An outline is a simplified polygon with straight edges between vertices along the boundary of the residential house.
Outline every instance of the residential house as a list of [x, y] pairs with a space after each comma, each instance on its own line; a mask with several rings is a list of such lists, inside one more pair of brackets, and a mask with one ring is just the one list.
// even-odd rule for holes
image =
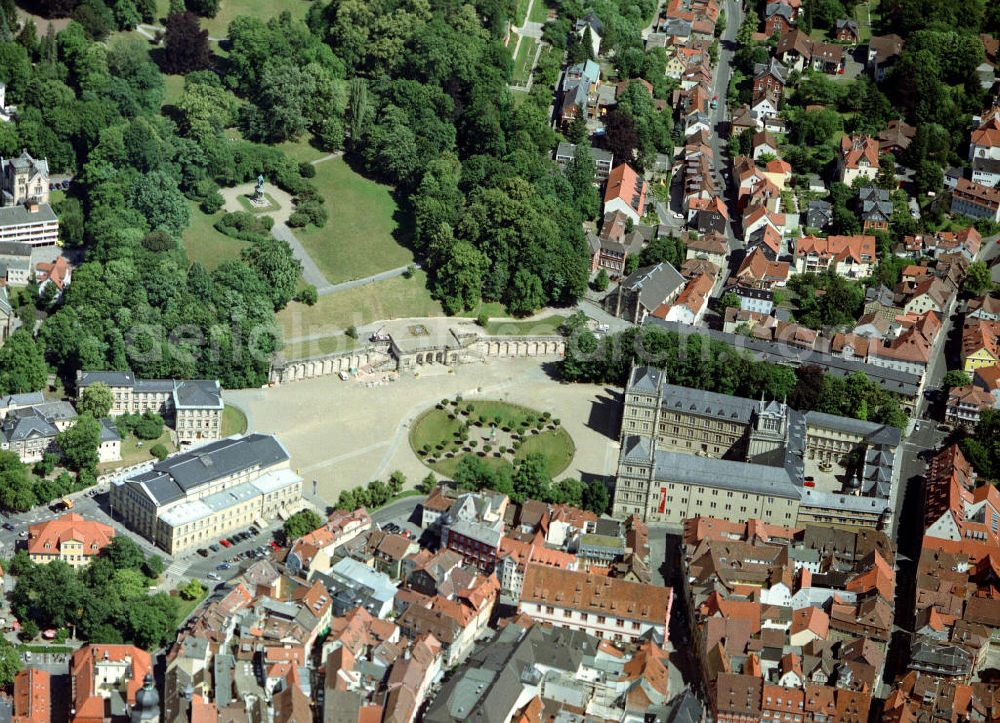
[[750, 251], [745, 257], [735, 275], [735, 281], [737, 285], [751, 288], [771, 290], [785, 286], [790, 275], [790, 263], [783, 261], [771, 261], [759, 247]]
[[113, 527], [92, 520], [88, 520], [76, 513], [69, 513], [54, 519], [29, 526], [28, 531], [27, 549], [30, 561], [40, 564], [46, 564], [55, 560], [61, 560], [73, 568], [79, 568], [85, 566], [99, 555], [102, 550], [110, 544], [116, 533]]
[[606, 214], [598, 236], [587, 239], [592, 245], [592, 255], [591, 272], [604, 268], [614, 278], [623, 277], [629, 256], [638, 255], [645, 244], [653, 238], [654, 229], [648, 226], [634, 225], [628, 215], [621, 211], [616, 211]]
[[[599, 148], [591, 148], [590, 152], [595, 164], [594, 180], [599, 183], [606, 181], [610, 174], [613, 164], [613, 154], [609, 151]], [[562, 141], [557, 147], [555, 159], [561, 170], [565, 171], [575, 158], [577, 145]]]
[[[71, 283], [72, 275], [72, 268], [65, 256], [60, 255], [54, 262], [40, 262], [36, 264], [36, 277], [39, 295], [44, 297], [47, 293], [51, 293], [54, 300], [60, 298], [66, 287]], [[52, 291], [47, 290], [51, 285]]]
[[1000, 366], [993, 366], [991, 367], [980, 367], [975, 370], [973, 374], [973, 384], [978, 387], [992, 394], [994, 398], [994, 406], [1000, 409]]
[[590, 13], [586, 16], [578, 19], [574, 26], [574, 31], [581, 39], [585, 38], [588, 30], [590, 34], [591, 50], [592, 57], [596, 58], [600, 56], [600, 50], [603, 37], [603, 24], [595, 13]]
[[14, 679], [13, 698], [13, 717], [6, 719], [16, 723], [49, 723], [52, 719], [51, 692], [51, 677], [49, 672], [33, 667], [28, 667], [17, 672]]
[[968, 385], [960, 387], [955, 387], [950, 390], [948, 395], [945, 412], [945, 422], [957, 426], [963, 426], [971, 430], [979, 422], [980, 414], [983, 409], [991, 409], [996, 407], [997, 402], [993, 394], [975, 385]]
[[826, 238], [807, 236], [797, 240], [794, 257], [796, 273], [822, 272], [829, 270], [847, 278], [858, 279], [869, 276], [877, 262], [876, 241], [873, 235], [856, 235], [850, 236], [834, 235]]
[[23, 463], [30, 463], [42, 460], [45, 454], [57, 452], [56, 439], [58, 434], [74, 424], [77, 418], [76, 410], [68, 402], [52, 401], [14, 410], [6, 414], [0, 424], [0, 449], [16, 452]]
[[758, 122], [751, 112], [749, 105], [744, 104], [735, 110], [732, 118], [730, 122], [730, 135], [737, 136], [745, 132], [755, 132], [758, 128]]
[[998, 335], [1000, 335], [1000, 323], [976, 318], [967, 320], [963, 329], [962, 340], [962, 355], [963, 368], [967, 373], [972, 373], [980, 368], [1000, 365], [1000, 348], [998, 348]]
[[844, 46], [834, 43], [817, 41], [813, 43], [811, 61], [812, 68], [818, 71], [834, 75], [840, 74], [844, 71], [845, 63], [845, 59]]
[[751, 314], [761, 314], [765, 316], [770, 316], [774, 308], [774, 292], [770, 289], [738, 284], [726, 288], [726, 292], [734, 293], [740, 300], [740, 311], [747, 312]]
[[766, 154], [773, 156], [777, 156], [779, 152], [777, 143], [770, 135], [767, 131], [761, 131], [754, 134], [752, 141], [752, 156], [755, 161], [759, 159]]
[[894, 33], [882, 36], [874, 36], [870, 38], [868, 49], [868, 67], [876, 82], [882, 82], [885, 78], [886, 74], [899, 58], [903, 47], [903, 39]]
[[775, 229], [771, 224], [763, 224], [749, 234], [746, 244], [746, 249], [747, 253], [755, 249], [760, 249], [768, 259], [774, 261], [782, 254], [783, 244], [780, 232]]
[[707, 260], [719, 267], [725, 266], [729, 251], [728, 241], [724, 235], [716, 232], [702, 234], [696, 239], [686, 241], [686, 259], [702, 259]]
[[753, 118], [763, 121], [766, 119], [774, 117], [778, 114], [781, 97], [779, 92], [772, 90], [763, 89], [759, 92], [755, 92], [753, 96], [750, 111]]
[[623, 163], [612, 170], [608, 178], [604, 199], [604, 215], [617, 211], [621, 211], [635, 223], [639, 223], [646, 210], [646, 198], [648, 190], [648, 183], [627, 164]]
[[337, 561], [330, 569], [328, 573], [317, 573], [314, 578], [323, 583], [332, 596], [333, 616], [342, 616], [348, 611], [360, 606], [364, 608], [375, 618], [384, 618], [393, 610], [393, 603], [397, 590], [395, 584], [389, 576], [384, 573], [376, 571], [367, 565], [351, 558], [346, 557]]
[[559, 108], [559, 120], [563, 127], [566, 127], [581, 114], [586, 118], [595, 117], [597, 93], [600, 83], [600, 65], [594, 61], [588, 60], [569, 67], [564, 72], [561, 87], [561, 98]]
[[990, 293], [986, 293], [967, 302], [966, 307], [966, 319], [977, 318], [989, 321], [1000, 321], [1000, 296]]
[[388, 534], [383, 536], [373, 551], [373, 557], [376, 569], [386, 574], [395, 581], [402, 577], [402, 569], [404, 561], [408, 556], [415, 555], [420, 549], [419, 543], [401, 534]]
[[811, 229], [822, 230], [832, 223], [833, 208], [831, 203], [820, 199], [815, 199], [808, 202], [806, 218], [806, 226]]
[[866, 233], [876, 230], [888, 230], [893, 210], [893, 205], [888, 191], [874, 186], [866, 186], [859, 190], [858, 199], [863, 225], [863, 229]]
[[580, 566], [577, 556], [572, 553], [546, 547], [542, 538], [533, 539], [530, 543], [510, 537], [505, 537], [502, 543], [501, 557], [497, 567], [500, 583], [500, 591], [514, 598], [519, 598], [521, 594], [526, 570], [529, 565], [538, 565], [560, 569], [577, 570]]
[[725, 203], [720, 196], [713, 196], [709, 199], [694, 198], [688, 203], [688, 222], [702, 234], [710, 234], [725, 235], [729, 218]]
[[749, 243], [755, 232], [765, 226], [770, 226], [779, 237], [783, 235], [785, 228], [786, 218], [784, 214], [772, 212], [763, 206], [754, 206], [747, 208], [743, 215], [742, 224], [745, 243]]
[[784, 119], [777, 116], [765, 116], [763, 120], [765, 130], [773, 134], [786, 134], [788, 131], [787, 123]]
[[855, 178], [862, 176], [874, 180], [878, 173], [879, 167], [879, 146], [876, 140], [868, 136], [855, 136], [845, 135], [841, 141], [840, 153], [838, 157], [838, 180], [851, 186]]
[[835, 39], [842, 42], [846, 42], [853, 45], [859, 43], [861, 38], [858, 22], [852, 18], [841, 18], [836, 20], [834, 32]]
[[939, 315], [932, 310], [923, 314], [904, 332], [890, 342], [876, 338], [870, 339], [867, 361], [871, 364], [917, 375], [922, 377], [926, 372], [934, 351], [934, 341], [941, 325]]
[[641, 323], [649, 315], [662, 309], [663, 313], [677, 297], [685, 284], [685, 280], [677, 270], [666, 261], [653, 266], [641, 268], [624, 279], [615, 291], [607, 297], [604, 308], [617, 317], [629, 320], [636, 324]]
[[795, 21], [795, 12], [791, 6], [782, 2], [768, 2], [765, 10], [764, 31], [767, 36], [780, 35], [788, 32], [794, 27]]
[[898, 161], [911, 144], [916, 134], [916, 128], [899, 119], [894, 119], [888, 122], [887, 128], [879, 132], [876, 137], [879, 142], [879, 155], [892, 154]]
[[31, 279], [32, 272], [31, 265], [31, 259], [32, 247], [26, 243], [10, 241], [0, 241], [0, 285], [21, 286], [27, 285]]
[[707, 274], [702, 274], [688, 281], [684, 288], [670, 307], [663, 318], [667, 321], [674, 321], [691, 325], [698, 325], [708, 307], [708, 303], [714, 283], [714, 277]]
[[923, 280], [909, 293], [903, 306], [904, 312], [910, 314], [922, 314], [928, 311], [934, 311], [942, 316], [946, 315], [953, 291], [945, 281], [935, 276]]
[[772, 94], [778, 98], [782, 97], [788, 74], [788, 70], [778, 59], [771, 57], [767, 63], [759, 63], [755, 66], [752, 90], [755, 98], [762, 94]]
[[321, 527], [297, 539], [293, 542], [285, 560], [286, 568], [294, 575], [303, 577], [308, 580], [316, 573], [327, 573], [332, 565], [337, 548], [372, 530], [372, 519], [363, 507], [351, 512], [336, 509]]
[[80, 648], [72, 655], [69, 668], [71, 688], [70, 696], [71, 706], [70, 723], [103, 723], [119, 713], [126, 706], [136, 706], [137, 695], [152, 678], [152, 663], [149, 653], [132, 645], [87, 644]]
[[801, 72], [811, 64], [813, 41], [808, 34], [799, 29], [795, 28], [781, 36], [775, 49], [775, 54], [788, 69]]
[[986, 187], [963, 178], [958, 181], [956, 188], [952, 191], [951, 208], [952, 212], [966, 215], [975, 218], [986, 218], [996, 222], [1000, 222], [1000, 189]]

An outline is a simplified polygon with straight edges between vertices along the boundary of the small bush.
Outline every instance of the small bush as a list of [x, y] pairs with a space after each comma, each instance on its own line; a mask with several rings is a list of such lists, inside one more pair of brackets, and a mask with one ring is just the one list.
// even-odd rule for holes
[[309, 162], [300, 162], [299, 165], [299, 171], [300, 175], [304, 178], [314, 178], [316, 175], [316, 170], [315, 165]]
[[308, 214], [301, 210], [297, 210], [291, 214], [287, 222], [287, 226], [294, 228], [301, 228], [306, 226], [310, 222], [310, 218]]
[[154, 456], [161, 461], [165, 459], [168, 455], [168, 451], [163, 444], [155, 444], [150, 450], [150, 454]]
[[476, 323], [481, 327], [486, 327], [490, 320], [489, 315], [484, 312], [480, 312], [476, 318]]
[[224, 207], [224, 200], [221, 194], [216, 190], [208, 194], [201, 199], [200, 207], [203, 212], [209, 215], [213, 215]]
[[312, 306], [316, 304], [318, 300], [318, 293], [316, 287], [312, 285], [308, 285], [299, 292], [295, 298], [295, 300], [308, 306]]
[[352, 339], [358, 339], [359, 334], [355, 326], [351, 324], [345, 331], [346, 336]]

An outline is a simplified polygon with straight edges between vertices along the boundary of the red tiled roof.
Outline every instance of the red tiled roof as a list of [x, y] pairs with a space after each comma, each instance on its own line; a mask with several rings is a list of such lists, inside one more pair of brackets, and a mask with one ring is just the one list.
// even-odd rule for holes
[[115, 530], [109, 525], [86, 519], [77, 513], [68, 513], [55, 519], [29, 526], [28, 555], [43, 555], [58, 556], [62, 544], [71, 540], [83, 543], [83, 554], [88, 557], [94, 557], [111, 542], [115, 535]]
[[627, 164], [623, 163], [612, 170], [608, 178], [604, 199], [605, 205], [618, 198], [632, 208], [641, 216], [644, 212], [646, 195], [649, 185]]

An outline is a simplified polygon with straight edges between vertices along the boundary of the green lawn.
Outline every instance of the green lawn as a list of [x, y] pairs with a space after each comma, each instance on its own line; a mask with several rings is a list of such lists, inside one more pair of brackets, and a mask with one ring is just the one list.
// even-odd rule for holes
[[149, 450], [157, 444], [162, 444], [170, 454], [177, 450], [170, 437], [170, 430], [164, 428], [163, 434], [156, 440], [141, 440], [131, 434], [122, 440], [121, 447], [121, 460], [105, 463], [98, 466], [98, 472], [100, 473], [122, 467], [129, 466], [154, 459]]
[[247, 419], [244, 413], [237, 407], [226, 405], [223, 411], [221, 435], [225, 437], [235, 434], [244, 434], [247, 430]]
[[534, 38], [526, 37], [522, 37], [521, 43], [514, 61], [514, 67], [512, 77], [512, 82], [516, 85], [527, 85], [530, 76], [538, 43]]
[[858, 21], [860, 34], [860, 43], [867, 43], [870, 39], [872, 34], [871, 29], [870, 17], [875, 17], [879, 6], [879, 0], [870, 0], [866, 3], [859, 3], [855, 6], [854, 13], [854, 17]]
[[561, 326], [566, 321], [567, 317], [562, 315], [553, 315], [539, 320], [529, 321], [508, 322], [492, 321], [487, 324], [485, 328], [486, 333], [493, 335], [513, 336], [522, 335], [549, 335], [556, 334]]
[[[223, 38], [227, 35], [229, 23], [238, 15], [244, 15], [264, 20], [277, 16], [286, 9], [295, 17], [304, 18], [309, 5], [308, 0], [221, 0], [220, 9], [215, 18], [201, 18], [201, 27], [208, 30], [211, 37]], [[158, 20], [166, 14], [169, 6], [168, 0], [157, 0]]]
[[281, 352], [285, 359], [306, 359], [318, 356], [341, 352], [349, 351], [363, 346], [363, 341], [355, 340], [343, 334], [339, 334], [285, 345]]
[[166, 87], [162, 105], [176, 105], [182, 96], [184, 88], [184, 75], [165, 75]]
[[335, 283], [360, 278], [412, 263], [414, 258], [411, 251], [398, 243], [395, 236], [400, 232], [399, 209], [390, 188], [358, 175], [339, 157], [317, 165], [317, 176], [311, 180], [325, 200], [329, 219], [323, 228], [296, 229], [295, 233], [330, 282]]
[[530, 21], [544, 24], [548, 19], [549, 6], [545, 0], [534, 0], [529, 18]]
[[[445, 476], [453, 477], [462, 457], [471, 454], [479, 454], [488, 463], [495, 466], [508, 466], [533, 453], [540, 453], [545, 457], [549, 474], [554, 477], [568, 466], [575, 454], [575, 447], [569, 435], [562, 427], [543, 421], [544, 430], [534, 430], [532, 420], [541, 419], [541, 413], [521, 406], [498, 401], [462, 401], [456, 406], [449, 403], [443, 408], [435, 408], [423, 414], [412, 427], [409, 438], [411, 447], [428, 466]], [[521, 435], [520, 446], [513, 453], [506, 451], [499, 453], [495, 448], [510, 439], [506, 436], [511, 430]], [[468, 440], [463, 442], [458, 438], [462, 424], [469, 424]], [[486, 444], [491, 444], [493, 449], [485, 451]], [[493, 434], [500, 434], [493, 443]]]
[[457, 316], [468, 318], [477, 318], [480, 313], [485, 313], [490, 317], [505, 317], [509, 316], [507, 309], [499, 302], [481, 302], [475, 309], [462, 312]]
[[317, 303], [311, 307], [294, 301], [276, 315], [286, 337], [290, 338], [341, 331], [352, 325], [358, 326], [378, 320], [412, 317], [443, 316], [444, 312], [439, 302], [431, 298], [426, 286], [427, 281], [425, 272], [417, 270], [410, 280], [401, 276], [320, 297]]
[[192, 263], [197, 261], [210, 271], [226, 260], [238, 260], [240, 251], [247, 246], [247, 242], [229, 237], [214, 228], [213, 223], [224, 214], [220, 211], [213, 216], [206, 215], [195, 201], [190, 201], [191, 223], [182, 234], [182, 243], [189, 259]]
[[175, 592], [177, 593], [175, 597], [178, 603], [176, 625], [179, 627], [195, 609], [208, 595], [208, 589], [203, 586], [203, 590], [200, 596], [192, 600], [185, 600], [179, 593], [179, 588]]
[[279, 149], [289, 157], [299, 162], [310, 162], [323, 157], [328, 154], [314, 147], [311, 143], [311, 136], [305, 135], [298, 140], [294, 141], [287, 141], [276, 146]]
[[243, 206], [245, 210], [253, 214], [264, 214], [271, 213], [281, 208], [281, 205], [269, 194], [265, 192], [263, 195], [271, 204], [265, 208], [258, 208], [252, 205], [249, 198], [244, 193], [237, 196], [238, 202]]
[[520, 28], [524, 24], [527, 14], [530, 0], [517, 0], [514, 15], [514, 25]]

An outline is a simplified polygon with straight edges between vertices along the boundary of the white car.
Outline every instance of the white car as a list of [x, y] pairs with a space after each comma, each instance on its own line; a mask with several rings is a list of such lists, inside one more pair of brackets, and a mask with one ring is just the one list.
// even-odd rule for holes
[[684, 217], [685, 216], [681, 213], [677, 212], [672, 212], [672, 214], [673, 218], [678, 219], [683, 219]]

